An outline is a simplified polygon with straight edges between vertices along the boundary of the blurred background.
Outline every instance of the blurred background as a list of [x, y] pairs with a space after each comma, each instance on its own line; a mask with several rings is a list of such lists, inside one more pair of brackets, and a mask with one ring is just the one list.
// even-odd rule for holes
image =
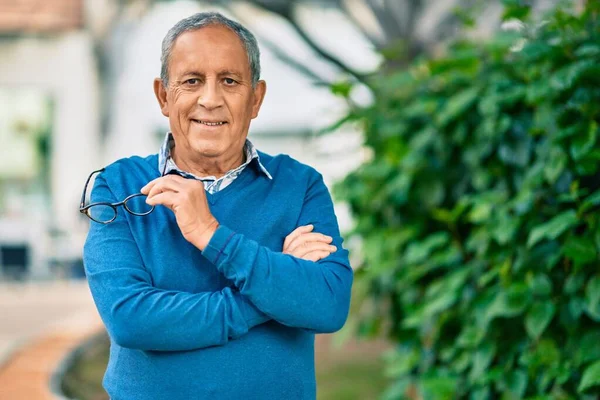
[[[157, 152], [168, 128], [168, 122], [159, 111], [151, 84], [160, 71], [160, 44], [168, 29], [181, 19], [193, 13], [208, 10], [218, 10], [246, 24], [257, 35], [262, 51], [263, 78], [268, 82], [268, 93], [259, 118], [252, 123], [250, 137], [266, 153], [286, 153], [317, 168], [331, 184], [361, 163], [361, 131], [344, 126], [330, 135], [318, 135], [319, 131], [340, 119], [348, 111], [347, 103], [332, 93], [331, 84], [351, 80], [360, 83], [353, 88], [352, 99], [360, 104], [370, 103], [372, 93], [361, 82], [383, 62], [380, 51], [393, 44], [406, 46], [406, 61], [424, 52], [439, 49], [460, 29], [460, 20], [455, 12], [461, 1], [388, 1], [338, 0], [300, 1], [268, 0], [251, 2], [217, 1], [206, 2], [194, 1], [55, 0], [49, 1], [5, 0], [0, 3], [0, 86], [2, 155], [0, 159], [0, 240], [3, 278], [50, 279], [57, 274], [81, 274], [81, 247], [87, 231], [87, 220], [76, 212], [87, 174], [120, 158]], [[502, 4], [498, 2], [478, 2], [478, 36], [486, 36], [499, 27]], [[348, 217], [340, 211], [341, 226], [348, 228]], [[540, 8], [549, 7], [553, 1], [536, 1]], [[475, 1], [463, 1], [465, 7], [475, 7]]]
[[[426, 138], [386, 141], [389, 137], [399, 137], [414, 116], [398, 116], [407, 103], [420, 119], [434, 121], [441, 137], [447, 124], [436, 120], [444, 109], [456, 108], [448, 118], [467, 119], [470, 112], [486, 114], [476, 103], [483, 92], [473, 93], [447, 104], [445, 100], [482, 77], [474, 72], [458, 85], [443, 89], [456, 73], [415, 89], [424, 76], [436, 75], [436, 65], [426, 63], [446, 56], [455, 61], [438, 68], [446, 72], [462, 62], [471, 65], [501, 50], [510, 55], [528, 46], [513, 35], [533, 41], [545, 17], [562, 5], [579, 14], [594, 1], [370, 0], [257, 0], [251, 1], [129, 0], [0, 0], [0, 398], [46, 398], [42, 388], [33, 395], [20, 395], [35, 377], [30, 368], [10, 370], [20, 355], [35, 365], [40, 354], [26, 355], [27, 345], [47, 334], [72, 329], [78, 333], [50, 359], [42, 379], [51, 394], [75, 398], [103, 398], [100, 384], [106, 361], [106, 337], [90, 334], [79, 325], [99, 326], [89, 315], [96, 313], [86, 288], [81, 255], [89, 221], [77, 211], [87, 174], [122, 157], [157, 153], [168, 129], [168, 121], [160, 114], [151, 85], [160, 70], [160, 44], [169, 27], [195, 12], [215, 10], [241, 22], [256, 34], [261, 50], [262, 76], [269, 89], [259, 117], [252, 124], [249, 137], [262, 152], [285, 153], [319, 170], [334, 193], [340, 227], [347, 237], [357, 275], [352, 313], [346, 328], [334, 337], [318, 338], [318, 365], [319, 399], [416, 398], [500, 398], [494, 391], [461, 391], [447, 379], [463, 372], [430, 368], [444, 363], [428, 345], [432, 320], [403, 305], [428, 300], [424, 293], [443, 274], [429, 280], [413, 293], [396, 271], [398, 260], [417, 263], [421, 253], [432, 257], [440, 244], [458, 248], [462, 256], [449, 264], [465, 265], [474, 258], [491, 260], [486, 247], [468, 246], [469, 236], [454, 235], [447, 241], [428, 238], [422, 228], [440, 220], [440, 210], [450, 212], [470, 192], [436, 201], [440, 188], [412, 198], [419, 204], [435, 203], [426, 211], [405, 209], [399, 197], [407, 190], [405, 167], [393, 169], [410, 150], [423, 148]], [[461, 43], [497, 43], [496, 50], [474, 55], [459, 54]], [[396, 213], [425, 213], [417, 228], [408, 233]], [[475, 358], [472, 369], [487, 369], [497, 359], [485, 352]], [[427, 180], [461, 163], [441, 158], [440, 168], [420, 177]], [[442, 99], [435, 105], [413, 102], [439, 90]], [[538, 393], [525, 383], [524, 388], [502, 398], [521, 398]], [[479, 121], [460, 127], [467, 138], [476, 137]], [[527, 79], [542, 79], [553, 70], [551, 62], [545, 70], [530, 73]], [[457, 300], [428, 314], [437, 321]], [[535, 164], [535, 157], [511, 164], [524, 168]], [[398, 359], [424, 359], [424, 365], [402, 364]], [[467, 221], [476, 224], [490, 214], [494, 202], [488, 202], [482, 219]], [[496, 179], [513, 178], [514, 170], [502, 170]], [[593, 276], [586, 274], [579, 288], [584, 292]], [[598, 266], [597, 252], [582, 262]], [[434, 381], [420, 382], [424, 372], [435, 374]], [[417, 329], [417, 336], [406, 338], [403, 328]], [[413, 311], [422, 318], [402, 326]], [[388, 254], [388, 259], [370, 259], [368, 253]], [[597, 57], [593, 45], [580, 56]], [[511, 43], [499, 39], [502, 33], [512, 32]], [[446, 230], [477, 232], [465, 225]], [[393, 248], [376, 248], [371, 241], [390, 244]], [[395, 211], [384, 207], [389, 200], [398, 202]], [[437, 145], [439, 151], [453, 154], [450, 146]], [[410, 299], [397, 300], [398, 293], [412, 293]], [[529, 96], [522, 109], [534, 110]], [[595, 31], [596, 27], [577, 26], [583, 32]], [[585, 104], [594, 102], [599, 93], [594, 92]], [[550, 24], [549, 32], [560, 32], [560, 27]], [[440, 160], [429, 154], [431, 166]], [[521, 236], [507, 228], [517, 242]], [[450, 290], [460, 292], [463, 281]], [[406, 352], [405, 340], [415, 345]], [[388, 165], [374, 163], [381, 156]], [[522, 374], [508, 380], [521, 382]], [[548, 220], [559, 211], [548, 211]], [[536, 153], [534, 143], [527, 152]], [[487, 263], [482, 270], [494, 270]]]

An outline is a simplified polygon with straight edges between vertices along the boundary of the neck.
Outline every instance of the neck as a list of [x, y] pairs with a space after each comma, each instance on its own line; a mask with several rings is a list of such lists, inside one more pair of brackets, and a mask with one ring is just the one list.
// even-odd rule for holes
[[240, 151], [226, 158], [212, 158], [200, 157], [200, 159], [196, 159], [181, 157], [177, 153], [176, 148], [172, 148], [172, 152], [171, 155], [177, 167], [184, 171], [199, 177], [213, 176], [219, 178], [223, 176], [228, 172], [242, 165], [245, 161], [245, 153], [244, 148]]

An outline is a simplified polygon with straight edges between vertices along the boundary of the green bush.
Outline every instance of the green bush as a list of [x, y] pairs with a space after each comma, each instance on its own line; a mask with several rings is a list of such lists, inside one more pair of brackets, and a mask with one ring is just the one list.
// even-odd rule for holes
[[443, 58], [416, 61], [407, 69], [374, 77], [375, 104], [353, 112], [346, 120], [359, 120], [364, 128], [366, 145], [374, 156], [334, 188], [337, 197], [348, 202], [357, 223], [353, 233], [361, 238], [363, 261], [357, 272], [357, 283], [368, 288], [360, 328], [363, 334], [386, 332], [397, 345], [388, 357], [388, 372], [394, 383], [383, 397], [423, 399], [554, 399], [597, 398], [600, 379], [600, 149], [597, 145], [600, 117], [600, 2], [590, 0], [579, 13], [567, 8], [556, 9], [539, 24], [531, 24], [521, 33], [502, 32], [484, 43], [459, 42], [450, 47]]

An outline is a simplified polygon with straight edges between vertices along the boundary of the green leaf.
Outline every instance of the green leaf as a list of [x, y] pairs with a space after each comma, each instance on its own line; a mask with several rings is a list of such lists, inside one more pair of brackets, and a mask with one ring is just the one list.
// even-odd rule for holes
[[587, 57], [590, 56], [596, 56], [600, 55], [600, 46], [596, 44], [584, 44], [578, 48], [574, 53], [576, 57], [581, 58]]
[[531, 10], [530, 6], [514, 4], [520, 2], [516, 1], [508, 0], [503, 0], [503, 3], [507, 5], [503, 12], [502, 16], [502, 20], [505, 21], [511, 19], [525, 20], [529, 15]]
[[494, 225], [492, 229], [492, 237], [496, 240], [498, 244], [503, 245], [507, 244], [514, 238], [520, 223], [519, 218], [513, 217], [507, 215], [501, 217]]
[[600, 361], [597, 361], [586, 368], [583, 374], [583, 376], [578, 387], [578, 391], [581, 393], [592, 387], [600, 385]]
[[469, 348], [473, 348], [478, 346], [481, 342], [485, 336], [485, 331], [473, 325], [466, 325], [463, 329], [459, 336], [457, 340], [458, 345], [462, 347]]
[[472, 391], [471, 390], [470, 400], [489, 400], [490, 398], [490, 389], [489, 387], [485, 387], [483, 388], [479, 388]]
[[579, 363], [585, 363], [596, 360], [600, 359], [600, 331], [592, 331], [584, 335], [578, 343], [577, 350], [577, 357]]
[[522, 284], [516, 284], [511, 286], [508, 290], [499, 292], [485, 312], [486, 320], [490, 321], [495, 318], [500, 317], [513, 317], [522, 313], [528, 305], [530, 300], [530, 294], [526, 285]]
[[345, 81], [341, 82], [336, 82], [330, 85], [330, 89], [333, 94], [344, 98], [348, 98], [353, 87], [352, 82], [348, 81]]
[[444, 126], [468, 109], [476, 100], [479, 94], [479, 90], [476, 86], [465, 90], [449, 98], [442, 110], [438, 115], [437, 122], [440, 126]]
[[527, 385], [528, 380], [526, 371], [520, 370], [516, 370], [510, 372], [506, 374], [505, 383], [510, 394], [511, 399], [512, 398], [520, 399], [524, 396]]
[[471, 370], [469, 374], [469, 380], [473, 383], [477, 382], [479, 378], [483, 376], [484, 373], [490, 364], [495, 354], [496, 350], [495, 345], [489, 342], [484, 344], [473, 354], [473, 362]]
[[453, 371], [457, 373], [463, 373], [471, 364], [472, 359], [472, 355], [468, 352], [462, 352], [458, 358], [456, 358], [452, 361], [451, 366]]
[[584, 201], [581, 207], [580, 212], [584, 212], [593, 207], [596, 206], [600, 205], [600, 190], [598, 190], [588, 196]]
[[445, 310], [452, 306], [456, 300], [456, 291], [447, 290], [436, 297], [425, 303], [423, 310], [423, 315], [427, 317], [428, 316], [432, 316], [435, 314]]
[[525, 320], [525, 325], [528, 335], [533, 339], [539, 338], [551, 321], [555, 313], [555, 305], [550, 301], [546, 301], [544, 302], [539, 302], [534, 304], [526, 315]]
[[569, 313], [574, 321], [578, 320], [583, 312], [583, 311], [585, 304], [583, 299], [579, 298], [572, 298], [569, 302], [568, 307]]
[[557, 366], [561, 356], [561, 351], [554, 340], [541, 338], [540, 340], [522, 351], [519, 361], [522, 365], [526, 365], [531, 370], [546, 371]]
[[[540, 102], [544, 99], [550, 96], [552, 92], [552, 88], [548, 85], [546, 80], [541, 80], [537, 82], [533, 82], [527, 87], [526, 92], [527, 102], [535, 104]], [[523, 52], [525, 52], [533, 48], [530, 46], [526, 46]]]
[[478, 201], [469, 213], [468, 215], [469, 221], [475, 223], [479, 223], [487, 221], [491, 214], [494, 205], [490, 202]]
[[444, 183], [438, 180], [430, 179], [425, 182], [421, 182], [415, 189], [419, 196], [419, 198], [423, 199], [423, 205], [429, 208], [439, 207], [444, 199], [445, 194]]
[[564, 67], [552, 74], [548, 82], [551, 87], [557, 90], [562, 91], [572, 88], [575, 84], [584, 74], [593, 73], [598, 68], [596, 60], [586, 59], [581, 60], [573, 63], [569, 63]]
[[585, 292], [586, 296], [585, 301], [585, 309], [588, 315], [593, 319], [598, 322], [600, 322], [600, 275], [596, 275], [590, 280], [586, 286], [586, 290]]
[[585, 136], [576, 138], [573, 142], [570, 148], [570, 153], [574, 160], [580, 160], [594, 148], [597, 139], [598, 125], [595, 121], [592, 120]]
[[418, 328], [424, 324], [426, 318], [422, 306], [420, 308], [408, 314], [402, 319], [401, 324], [402, 327], [408, 329], [414, 329]]
[[420, 353], [416, 347], [402, 346], [398, 350], [388, 355], [387, 366], [384, 372], [386, 377], [393, 378], [404, 376], [412, 370], [416, 366], [417, 366], [420, 359]]
[[381, 400], [395, 400], [405, 398], [406, 393], [411, 385], [411, 379], [408, 377], [399, 379], [389, 386], [381, 396]]
[[567, 164], [567, 156], [563, 150], [557, 146], [551, 149], [549, 153], [549, 160], [544, 165], [544, 175], [548, 183], [553, 184], [555, 183], [564, 170]]
[[462, 24], [465, 27], [474, 27], [476, 23], [476, 20], [472, 10], [456, 6], [452, 10], [452, 12]]
[[435, 400], [444, 400], [454, 398], [456, 397], [458, 382], [457, 378], [439, 376], [441, 377], [431, 377], [423, 378], [421, 381], [422, 390], [424, 398]]
[[428, 258], [433, 251], [447, 244], [449, 240], [449, 234], [446, 232], [438, 232], [429, 236], [424, 240], [420, 242], [416, 242], [409, 245], [404, 256], [406, 263], [413, 264], [419, 263]]
[[563, 253], [577, 264], [585, 264], [594, 261], [598, 259], [598, 255], [595, 243], [591, 238], [583, 236], [570, 236], [562, 247]]
[[538, 274], [528, 283], [531, 289], [533, 294], [539, 296], [549, 296], [552, 291], [552, 282], [546, 274]]
[[534, 228], [531, 230], [527, 243], [527, 247], [532, 247], [540, 241], [545, 239], [554, 240], [569, 228], [575, 225], [579, 222], [577, 214], [574, 210], [568, 210], [558, 215], [549, 221]]
[[565, 282], [564, 288], [564, 292], [569, 295], [572, 295], [580, 289], [583, 285], [585, 281], [584, 275], [580, 273], [573, 273], [569, 275]]
[[595, 305], [600, 303], [600, 275], [594, 275], [590, 280], [586, 286], [586, 300], [588, 304]]
[[504, 370], [498, 366], [492, 366], [495, 364], [491, 364], [489, 368], [487, 370], [480, 382], [483, 384], [488, 384], [492, 382], [497, 382], [502, 379], [505, 374]]

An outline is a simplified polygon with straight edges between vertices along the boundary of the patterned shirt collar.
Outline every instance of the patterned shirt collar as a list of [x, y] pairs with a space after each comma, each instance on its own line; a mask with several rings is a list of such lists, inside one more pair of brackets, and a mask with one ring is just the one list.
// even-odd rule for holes
[[171, 132], [167, 132], [165, 139], [161, 147], [158, 158], [158, 169], [161, 174], [164, 168], [165, 174], [174, 171], [186, 178], [190, 178], [202, 181], [206, 189], [210, 193], [214, 193], [228, 186], [233, 180], [239, 176], [244, 169], [255, 159], [261, 172], [265, 174], [269, 179], [273, 179], [271, 175], [260, 161], [259, 155], [253, 144], [247, 138], [244, 147], [246, 161], [238, 167], [229, 171], [223, 176], [217, 179], [215, 176], [199, 177], [179, 169], [171, 156], [171, 151], [175, 144], [173, 136]]

